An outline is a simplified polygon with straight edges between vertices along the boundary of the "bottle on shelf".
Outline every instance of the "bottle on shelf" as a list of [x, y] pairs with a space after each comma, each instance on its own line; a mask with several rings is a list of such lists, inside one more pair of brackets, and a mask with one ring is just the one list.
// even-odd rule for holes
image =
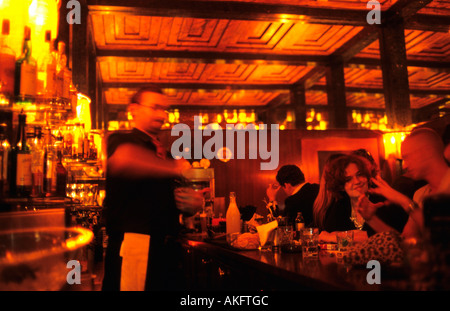
[[56, 62], [53, 44], [51, 37], [51, 31], [45, 31], [45, 37], [46, 53], [44, 53], [42, 59], [39, 60], [38, 65], [38, 88], [37, 93], [43, 95], [47, 98], [52, 98], [56, 97]]
[[236, 233], [240, 233], [241, 231], [241, 216], [238, 207], [236, 203], [236, 197], [234, 192], [230, 192], [230, 197], [229, 195], [230, 201], [226, 215], [226, 232], [227, 234]]
[[72, 77], [71, 70], [67, 66], [67, 57], [65, 52], [66, 46], [64, 42], [60, 41], [58, 44], [57, 62], [56, 69], [56, 82], [57, 80], [56, 86], [57, 90], [56, 93], [57, 97], [68, 99], [70, 98], [70, 88]]
[[56, 187], [54, 186], [55, 180], [54, 178], [56, 166], [55, 167], [56, 157], [52, 140], [52, 134], [50, 128], [46, 128], [45, 138], [44, 155], [44, 192], [47, 197], [52, 195], [53, 191]]
[[87, 157], [91, 160], [97, 160], [97, 148], [95, 144], [94, 137], [93, 135], [90, 135], [89, 144], [89, 157]]
[[36, 62], [31, 55], [32, 51], [31, 44], [31, 32], [30, 28], [26, 25], [22, 52], [21, 56], [16, 60], [15, 67], [14, 95], [22, 99], [27, 97], [36, 95], [36, 89], [37, 71]]
[[63, 145], [64, 145], [63, 156], [65, 158], [72, 158], [72, 153], [73, 137], [72, 128], [68, 127], [70, 128], [67, 128], [64, 134]]
[[0, 197], [5, 197], [9, 191], [8, 178], [9, 178], [8, 173], [8, 162], [11, 149], [11, 146], [7, 138], [7, 125], [3, 123], [4, 124], [0, 124]]
[[32, 190], [31, 197], [42, 197], [44, 193], [43, 191], [44, 175], [44, 146], [42, 136], [42, 128], [39, 126], [35, 126], [33, 136], [31, 141], [32, 163], [31, 167], [32, 175]]
[[9, 97], [13, 95], [14, 92], [15, 66], [16, 58], [14, 50], [9, 46], [10, 21], [7, 19], [3, 19], [2, 24], [2, 31], [0, 39], [0, 93]]
[[78, 123], [76, 125], [77, 130], [76, 131], [76, 142], [77, 140], [76, 146], [76, 150], [74, 154], [75, 154], [76, 159], [81, 160], [85, 159], [84, 158], [84, 154], [85, 138], [84, 124]]
[[31, 151], [26, 138], [26, 114], [22, 111], [18, 116], [18, 128], [16, 141], [11, 153], [11, 168], [10, 191], [11, 196], [16, 197], [29, 197], [31, 193], [32, 183], [31, 168], [32, 156]]
[[56, 186], [55, 195], [59, 197], [65, 197], [66, 195], [67, 173], [68, 175], [67, 171], [62, 162], [63, 155], [62, 154], [62, 148], [56, 148], [57, 157], [56, 170], [55, 168], [56, 174]]
[[298, 212], [296, 218], [294, 222], [295, 238], [296, 240], [300, 240], [301, 238], [301, 232], [302, 230], [305, 226], [304, 219], [301, 212]]

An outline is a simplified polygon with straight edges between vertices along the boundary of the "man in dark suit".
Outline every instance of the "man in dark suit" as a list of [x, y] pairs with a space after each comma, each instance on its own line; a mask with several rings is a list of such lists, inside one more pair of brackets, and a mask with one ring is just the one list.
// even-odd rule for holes
[[289, 224], [294, 225], [295, 220], [298, 212], [301, 212], [306, 226], [310, 226], [313, 222], [313, 204], [319, 190], [319, 185], [305, 182], [305, 178], [303, 173], [299, 167], [295, 165], [286, 165], [281, 167], [277, 173], [276, 178], [278, 185], [270, 185], [266, 192], [269, 199], [268, 208], [273, 208], [277, 211], [276, 195], [281, 187], [288, 196], [285, 200], [284, 216], [286, 216]]

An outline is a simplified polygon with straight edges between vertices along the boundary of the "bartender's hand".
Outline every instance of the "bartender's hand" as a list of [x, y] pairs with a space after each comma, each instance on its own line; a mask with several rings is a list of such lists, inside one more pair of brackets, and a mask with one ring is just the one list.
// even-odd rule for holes
[[191, 168], [191, 164], [186, 159], [183, 158], [175, 160], [175, 170], [178, 176], [183, 176], [183, 173], [187, 170]]
[[277, 183], [273, 184], [269, 184], [268, 188], [266, 190], [266, 194], [268, 197], [269, 201], [274, 201], [276, 200], [276, 196], [280, 188], [280, 185]]
[[197, 212], [202, 211], [203, 205], [203, 192], [196, 191], [191, 188], [178, 188], [174, 191], [177, 208], [184, 213], [190, 215], [195, 215]]

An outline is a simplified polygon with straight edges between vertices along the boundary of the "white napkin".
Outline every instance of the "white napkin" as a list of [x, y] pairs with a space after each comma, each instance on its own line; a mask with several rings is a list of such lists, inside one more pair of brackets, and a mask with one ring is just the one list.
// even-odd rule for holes
[[269, 239], [270, 235], [273, 231], [274, 229], [278, 227], [278, 222], [275, 220], [271, 222], [257, 227], [256, 228], [259, 235], [260, 241], [261, 246], [264, 246]]

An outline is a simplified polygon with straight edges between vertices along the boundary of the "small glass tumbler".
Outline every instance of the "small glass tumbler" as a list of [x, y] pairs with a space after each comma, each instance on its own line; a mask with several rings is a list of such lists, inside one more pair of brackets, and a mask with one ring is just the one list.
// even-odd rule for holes
[[302, 253], [302, 257], [305, 258], [318, 258], [319, 248], [319, 232], [318, 228], [305, 228], [301, 231]]
[[353, 244], [354, 236], [354, 232], [352, 231], [341, 231], [336, 233], [337, 243], [338, 250], [344, 252], [348, 251], [349, 249]]

